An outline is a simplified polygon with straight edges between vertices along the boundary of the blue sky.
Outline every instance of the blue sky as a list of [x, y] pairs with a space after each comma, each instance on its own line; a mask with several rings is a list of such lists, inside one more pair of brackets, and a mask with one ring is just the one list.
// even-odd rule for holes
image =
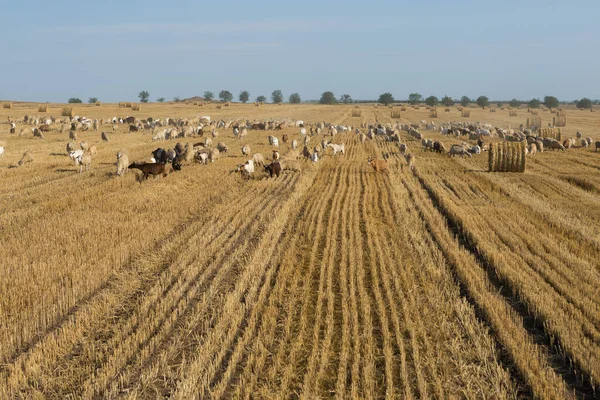
[[102, 101], [135, 100], [140, 89], [149, 91], [152, 99], [201, 95], [205, 89], [216, 92], [226, 88], [236, 96], [242, 90], [249, 90], [252, 99], [262, 94], [268, 97], [273, 90], [281, 89], [286, 97], [297, 91], [303, 99], [318, 99], [323, 91], [331, 90], [338, 96], [346, 92], [356, 99], [373, 99], [383, 92], [392, 92], [396, 98], [405, 99], [412, 92], [441, 97], [446, 94], [453, 97], [486, 95], [492, 99], [527, 99], [555, 94], [561, 101], [585, 97], [600, 98], [600, 1], [427, 1], [305, 1], [299, 2], [271, 1], [72, 1], [14, 1], [3, 5], [0, 29], [0, 99], [65, 102], [69, 97], [97, 97]]

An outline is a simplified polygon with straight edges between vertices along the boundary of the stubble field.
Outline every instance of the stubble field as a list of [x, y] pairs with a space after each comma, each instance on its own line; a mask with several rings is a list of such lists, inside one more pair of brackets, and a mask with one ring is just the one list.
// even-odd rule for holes
[[[80, 174], [64, 152], [69, 133], [48, 132], [43, 140], [8, 134], [7, 116], [59, 115], [61, 105], [51, 105], [48, 113], [39, 113], [36, 104], [21, 103], [0, 111], [0, 139], [8, 142], [0, 165], [0, 398], [372, 398], [593, 398], [600, 394], [600, 152], [581, 148], [528, 155], [526, 173], [487, 173], [487, 154], [462, 159], [424, 151], [420, 142], [401, 131], [400, 136], [415, 158], [411, 169], [395, 144], [377, 137], [362, 144], [354, 133], [341, 133], [329, 140], [347, 145], [345, 156], [324, 155], [317, 164], [302, 162], [302, 171], [269, 180], [262, 171], [249, 181], [229, 172], [247, 159], [239, 150], [244, 143], [269, 158], [268, 134], [300, 139], [299, 127], [267, 132], [250, 130], [246, 140], [236, 140], [230, 130], [220, 129], [218, 140], [228, 144], [230, 152], [212, 165], [188, 164], [168, 177], [139, 182], [133, 169], [121, 177], [114, 176], [116, 151], [127, 148], [130, 161], [149, 160], [152, 149], [202, 140], [189, 138], [156, 143], [148, 133], [128, 133], [125, 124], [115, 133], [105, 124], [111, 142], [101, 142], [99, 132], [78, 132], [79, 138], [99, 146], [90, 172]], [[389, 108], [361, 105], [362, 117], [352, 117], [353, 106], [232, 105], [218, 110], [214, 105], [150, 104], [137, 111], [107, 105], [75, 107], [76, 114], [96, 118], [132, 115], [142, 118], [211, 116], [213, 120], [289, 118], [349, 125], [393, 122]], [[572, 137], [577, 130], [600, 141], [600, 112], [568, 110], [563, 137]], [[510, 118], [506, 110], [472, 110], [470, 120], [505, 127], [526, 122], [527, 109]], [[365, 162], [370, 155], [388, 158], [391, 174], [376, 174]], [[430, 119], [423, 107], [401, 112], [401, 124]], [[449, 113], [438, 108], [436, 123], [464, 120], [454, 106]], [[463, 141], [421, 129], [425, 136], [449, 145]], [[34, 163], [13, 167], [27, 148], [34, 154]], [[539, 111], [544, 125], [553, 119], [550, 111]], [[311, 147], [322, 141], [322, 135], [311, 139]], [[281, 144], [282, 155], [290, 144]]]

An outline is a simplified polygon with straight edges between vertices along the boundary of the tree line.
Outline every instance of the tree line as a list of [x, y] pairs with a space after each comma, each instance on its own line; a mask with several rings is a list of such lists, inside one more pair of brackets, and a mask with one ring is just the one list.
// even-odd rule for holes
[[[449, 107], [458, 103], [464, 107], [474, 103], [483, 108], [490, 106], [492, 103], [487, 96], [480, 96], [476, 99], [472, 99], [467, 96], [463, 96], [459, 99], [454, 99], [446, 95], [439, 99], [434, 95], [424, 98], [420, 93], [410, 93], [407, 102], [413, 105], [424, 103], [429, 106], [434, 107], [438, 105]], [[524, 104], [529, 108], [538, 108], [543, 105], [550, 109], [559, 107], [561, 103], [556, 96], [545, 96], [543, 101], [537, 98], [534, 98], [528, 101], [513, 99], [508, 102], [510, 107], [519, 107]], [[318, 102], [321, 104], [336, 104], [340, 103], [345, 104], [355, 102], [349, 94], [342, 94], [338, 99], [332, 91], [323, 92]], [[572, 102], [561, 102], [564, 104], [572, 104], [581, 109], [591, 108], [595, 104], [600, 104], [598, 100], [593, 101], [586, 97]], [[382, 104], [387, 105], [397, 102], [392, 93], [387, 92], [380, 95], [377, 102]], [[229, 90], [221, 90], [217, 97], [223, 102], [230, 102], [234, 100], [234, 96]], [[273, 90], [271, 97], [271, 101], [276, 104], [284, 102], [284, 96], [281, 90]], [[146, 103], [150, 101], [150, 93], [144, 90], [139, 92], [138, 97], [141, 103]], [[292, 104], [298, 104], [303, 101], [298, 93], [293, 93], [288, 97], [288, 102]], [[247, 103], [250, 99], [250, 94], [246, 89], [239, 93], [238, 98], [240, 102]], [[208, 101], [215, 100], [215, 94], [208, 90], [203, 93], [203, 98]], [[267, 97], [259, 94], [255, 99], [256, 102], [267, 102]], [[68, 99], [68, 103], [82, 103], [81, 99], [75, 97]], [[98, 102], [97, 97], [90, 97], [87, 102], [91, 104]], [[156, 102], [165, 102], [165, 97], [156, 98]], [[505, 102], [498, 101], [494, 103], [500, 108]], [[177, 95], [172, 101], [177, 102], [181, 100]]]

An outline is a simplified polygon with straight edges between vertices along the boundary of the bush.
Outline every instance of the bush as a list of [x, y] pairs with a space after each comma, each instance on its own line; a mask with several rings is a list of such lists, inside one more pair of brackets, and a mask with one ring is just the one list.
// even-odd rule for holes
[[577, 102], [576, 103], [577, 108], [583, 109], [592, 108], [592, 101], [588, 98], [583, 98]]
[[392, 94], [389, 92], [387, 92], [380, 95], [378, 101], [380, 103], [387, 105], [394, 102], [394, 98]]
[[426, 104], [431, 107], [437, 106], [439, 103], [439, 99], [435, 96], [429, 96], [429, 97], [425, 99], [425, 104]]
[[462, 96], [460, 102], [460, 104], [464, 107], [466, 107], [471, 103], [471, 99], [467, 96]]
[[226, 90], [222, 90], [219, 94], [219, 98], [224, 102], [228, 102], [232, 101], [233, 97], [233, 96], [230, 92]]
[[483, 108], [484, 108], [489, 105], [489, 101], [488, 97], [484, 96], [479, 96], [476, 101], [479, 106]]
[[421, 94], [417, 93], [411, 93], [409, 96], [408, 100], [410, 104], [414, 105], [419, 104], [422, 100], [423, 98]]
[[455, 104], [454, 100], [450, 97], [446, 95], [446, 96], [443, 97], [441, 101], [442, 105], [446, 106], [444, 107], [449, 107], [454, 105]]
[[98, 102], [98, 99], [95, 97], [91, 97], [88, 99], [88, 103], [90, 104], [94, 104]]
[[214, 98], [214, 93], [211, 91], [205, 91], [203, 95], [203, 98], [208, 101], [212, 101]]
[[271, 96], [272, 102], [276, 104], [278, 103], [282, 103], [283, 101], [283, 95], [281, 90], [277, 90], [273, 91]]
[[246, 103], [249, 100], [250, 96], [249, 92], [244, 90], [239, 95], [239, 99], [242, 103]]
[[289, 98], [289, 102], [292, 104], [297, 104], [301, 103], [301, 99], [299, 94], [297, 93], [292, 93]]
[[78, 98], [70, 98], [68, 101], [68, 103], [82, 103], [82, 100]]
[[327, 92], [323, 92], [319, 102], [321, 104], [336, 104], [337, 101], [336, 100], [334, 93], [330, 91], [325, 91]]
[[528, 107], [536, 109], [540, 107], [541, 103], [539, 99], [534, 98], [528, 102]]

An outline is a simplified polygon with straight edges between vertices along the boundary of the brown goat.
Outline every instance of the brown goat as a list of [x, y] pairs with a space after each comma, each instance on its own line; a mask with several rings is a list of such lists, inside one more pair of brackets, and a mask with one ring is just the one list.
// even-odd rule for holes
[[138, 169], [143, 172], [143, 180], [147, 179], [149, 175], [157, 176], [158, 175], [162, 175], [164, 178], [168, 175], [166, 167], [166, 164], [162, 163], [137, 163], [133, 162], [135, 163], [130, 164], [128, 168], [131, 169], [133, 168]]
[[387, 163], [383, 160], [378, 159], [374, 159], [370, 157], [367, 162], [375, 171], [376, 173], [385, 171], [389, 173], [389, 168]]

